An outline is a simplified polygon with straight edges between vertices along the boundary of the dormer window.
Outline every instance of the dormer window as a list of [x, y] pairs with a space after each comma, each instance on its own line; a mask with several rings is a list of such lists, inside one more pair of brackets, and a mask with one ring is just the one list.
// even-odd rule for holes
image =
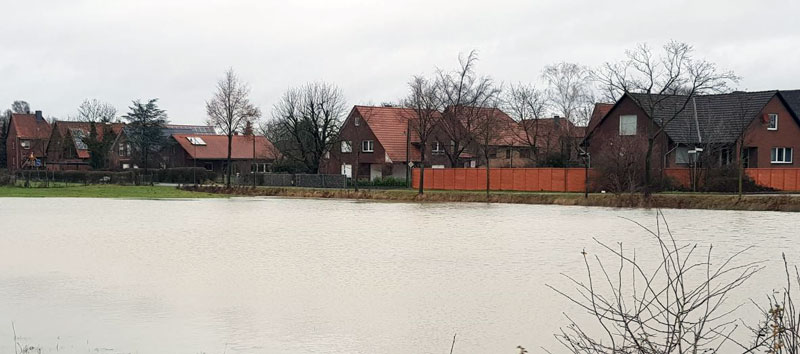
[[207, 145], [205, 141], [200, 137], [191, 136], [185, 138], [192, 144], [190, 145], [199, 146], [203, 146]]
[[768, 117], [768, 130], [778, 130], [778, 114], [769, 114]]

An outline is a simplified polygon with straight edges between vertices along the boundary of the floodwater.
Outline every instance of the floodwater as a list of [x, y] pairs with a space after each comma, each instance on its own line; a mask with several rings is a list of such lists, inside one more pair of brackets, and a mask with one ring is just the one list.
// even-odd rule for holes
[[[456, 333], [454, 353], [516, 353], [518, 344], [538, 353], [542, 348], [562, 352], [552, 335], [568, 322], [563, 313], [589, 320], [545, 284], [571, 290], [561, 273], [585, 278], [582, 249], [592, 255], [607, 256], [592, 238], [614, 245], [621, 241], [626, 249], [636, 248], [640, 260], [655, 252], [653, 238], [625, 217], [654, 227], [655, 211], [553, 206], [481, 204], [420, 204], [271, 198], [212, 200], [10, 199], [0, 199], [0, 353], [12, 353], [14, 330], [21, 344], [34, 346], [48, 353], [448, 353]], [[741, 261], [764, 260], [768, 268], [738, 291], [729, 304], [747, 303], [747, 298], [759, 299], [782, 284], [781, 251], [800, 263], [800, 246], [796, 243], [800, 213], [663, 210], [679, 243], [714, 244], [715, 260], [752, 246]]]

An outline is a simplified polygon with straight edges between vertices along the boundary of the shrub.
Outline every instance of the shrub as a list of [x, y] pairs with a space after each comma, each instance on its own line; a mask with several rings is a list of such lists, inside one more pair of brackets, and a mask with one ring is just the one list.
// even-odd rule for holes
[[155, 181], [165, 183], [174, 183], [189, 184], [197, 182], [198, 183], [202, 183], [215, 180], [217, 176], [215, 172], [207, 170], [201, 167], [182, 167], [180, 168], [172, 168], [156, 170], [154, 171], [155, 175]]
[[[703, 192], [721, 192], [734, 193], [738, 192], [738, 180], [739, 172], [737, 166], [733, 165], [717, 168], [713, 168], [705, 169], [700, 177], [699, 186], [699, 190]], [[774, 191], [774, 189], [759, 185], [751, 178], [747, 174], [743, 174], [742, 187], [743, 192], [751, 192]]]
[[402, 178], [397, 178], [389, 176], [390, 177], [384, 177], [380, 179], [372, 180], [359, 180], [358, 183], [359, 186], [370, 187], [407, 187], [407, 183], [406, 179]]

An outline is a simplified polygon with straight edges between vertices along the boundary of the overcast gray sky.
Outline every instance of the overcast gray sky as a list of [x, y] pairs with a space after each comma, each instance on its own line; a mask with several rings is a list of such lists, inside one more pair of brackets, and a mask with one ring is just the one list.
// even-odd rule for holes
[[594, 66], [622, 58], [624, 50], [644, 41], [656, 47], [671, 39], [693, 44], [697, 54], [743, 76], [739, 88], [751, 90], [800, 88], [800, 0], [752, 1], [718, 0], [671, 1], [461, 0], [326, 1], [85, 0], [2, 0], [3, 18], [0, 22], [0, 106], [6, 107], [15, 99], [25, 99], [47, 116], [65, 118], [73, 113], [84, 98], [95, 98], [112, 103], [124, 114], [132, 99], [157, 97], [173, 123], [199, 124], [205, 121], [204, 103], [227, 67], [233, 67], [252, 88], [252, 98], [268, 115], [273, 104], [287, 88], [318, 79], [333, 82], [343, 89], [349, 104], [397, 100], [406, 93], [406, 83], [413, 74], [431, 74], [435, 67], [455, 67], [458, 54], [475, 48], [480, 53], [479, 71], [505, 83], [537, 81], [543, 66], [564, 60]]

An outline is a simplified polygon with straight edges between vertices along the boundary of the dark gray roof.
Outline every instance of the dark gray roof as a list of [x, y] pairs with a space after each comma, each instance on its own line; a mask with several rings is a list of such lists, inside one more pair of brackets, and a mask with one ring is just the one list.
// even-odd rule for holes
[[162, 134], [165, 136], [170, 136], [174, 134], [206, 135], [215, 135], [216, 133], [214, 127], [210, 126], [188, 125], [184, 125], [166, 124], [162, 130]]
[[800, 90], [780, 90], [779, 92], [786, 102], [789, 107], [793, 112], [796, 116], [800, 116]]
[[653, 120], [660, 125], [665, 121], [669, 121], [664, 130], [671, 140], [680, 144], [717, 143], [734, 143], [768, 102], [776, 95], [777, 91], [745, 92], [739, 91], [725, 94], [698, 95], [691, 99], [687, 96], [671, 95], [664, 95], [630, 94], [634, 101], [642, 107], [647, 113], [654, 112]]

